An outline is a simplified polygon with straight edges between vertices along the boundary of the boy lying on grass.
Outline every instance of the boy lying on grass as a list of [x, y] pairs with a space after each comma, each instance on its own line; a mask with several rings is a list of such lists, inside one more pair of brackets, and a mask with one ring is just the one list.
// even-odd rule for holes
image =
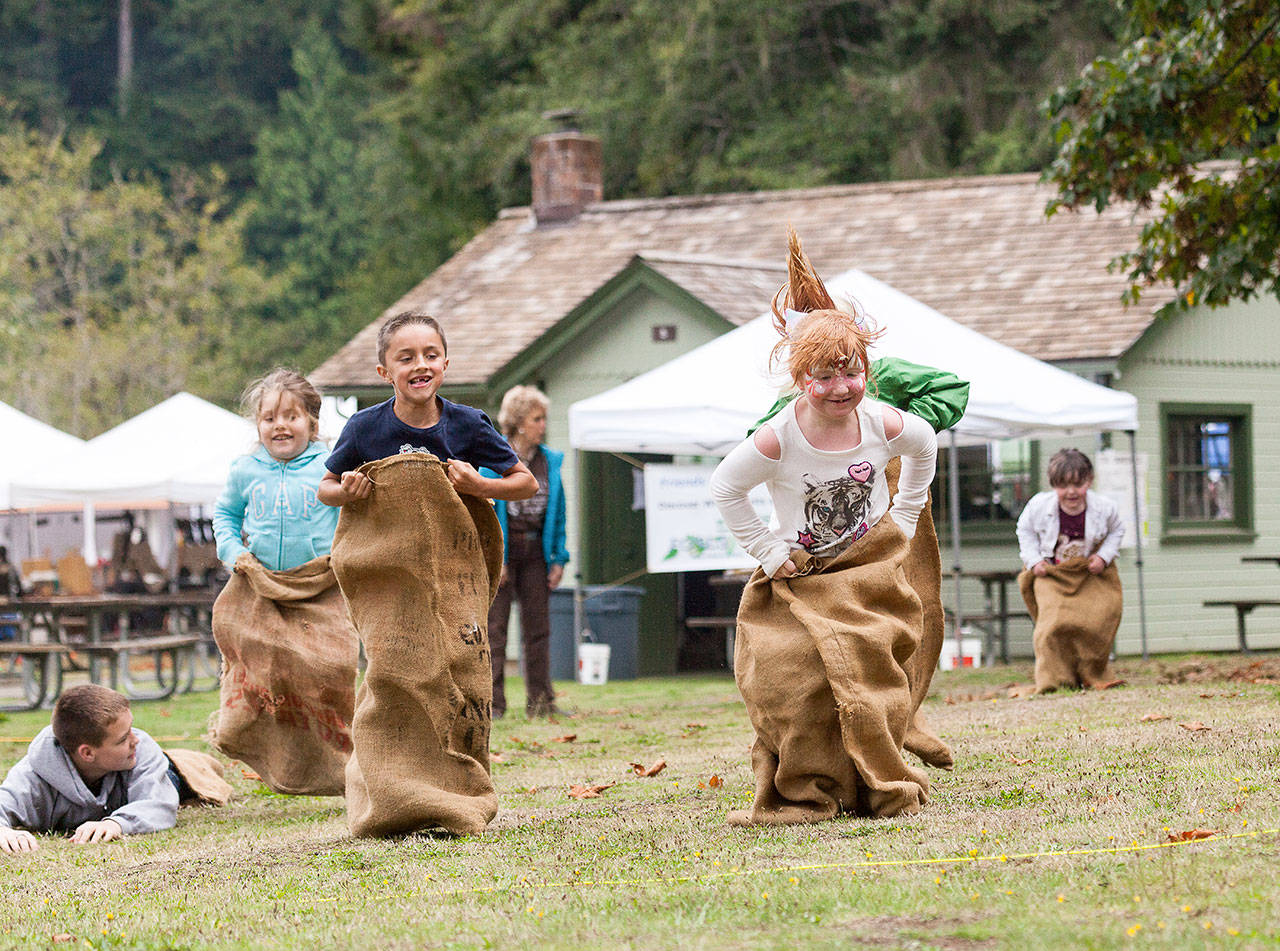
[[29, 746], [27, 754], [9, 772], [0, 788], [0, 850], [11, 853], [37, 851], [39, 844], [32, 832], [70, 832], [72, 843], [83, 844], [109, 841], [126, 835], [143, 834], [171, 828], [175, 825], [182, 779], [164, 752], [147, 733], [134, 728], [128, 699], [116, 691], [97, 685], [77, 685], [63, 692], [54, 706], [51, 725], [42, 729]]

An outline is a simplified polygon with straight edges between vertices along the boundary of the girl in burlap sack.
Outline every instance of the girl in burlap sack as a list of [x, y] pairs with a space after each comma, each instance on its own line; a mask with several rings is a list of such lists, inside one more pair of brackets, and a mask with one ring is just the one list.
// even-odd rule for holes
[[1122, 589], [1115, 561], [1125, 530], [1115, 502], [1092, 491], [1093, 468], [1088, 456], [1076, 449], [1063, 449], [1051, 456], [1047, 471], [1051, 489], [1032, 496], [1018, 519], [1017, 534], [1023, 567], [1018, 584], [1034, 623], [1035, 691], [1048, 692], [1060, 687], [1107, 687], [1119, 685], [1110, 668], [1110, 656], [1122, 613]]
[[301, 374], [281, 368], [250, 384], [243, 397], [243, 410], [258, 426], [259, 446], [233, 462], [225, 489], [215, 505], [213, 524], [219, 559], [234, 573], [213, 607], [213, 632], [223, 656], [220, 709], [214, 740], [223, 753], [248, 763], [274, 791], [294, 794], [341, 795], [344, 787], [343, 770], [351, 749], [350, 726], [353, 711], [358, 641], [328, 559], [339, 513], [318, 501], [317, 492], [329, 449], [318, 437], [321, 394]]
[[[735, 673], [756, 733], [752, 756], [756, 785], [753, 807], [729, 815], [731, 824], [814, 822], [830, 818], [842, 811], [883, 817], [916, 812], [927, 801], [927, 775], [906, 763], [901, 750], [914, 713], [909, 665], [922, 633], [922, 602], [905, 577], [904, 561], [935, 470], [936, 442], [933, 428], [916, 416], [866, 397], [869, 343], [877, 336], [859, 315], [838, 309], [804, 254], [794, 231], [789, 233], [789, 280], [774, 298], [773, 309], [780, 338], [772, 356], [784, 361], [801, 395], [726, 457], [712, 479], [712, 494], [731, 533], [760, 564], [744, 592], [738, 615]], [[748, 491], [764, 482], [774, 503], [776, 529], [765, 525], [748, 502]], [[902, 457], [897, 492], [891, 505], [885, 471], [891, 458]]]

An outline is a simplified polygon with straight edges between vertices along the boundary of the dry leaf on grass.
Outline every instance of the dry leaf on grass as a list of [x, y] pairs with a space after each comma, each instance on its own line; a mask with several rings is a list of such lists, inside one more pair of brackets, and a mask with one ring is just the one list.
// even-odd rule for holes
[[247, 768], [242, 768], [241, 771], [244, 778], [254, 781], [261, 781], [261, 776], [256, 772]]
[[717, 775], [712, 775], [707, 782], [708, 786], [715, 788], [723, 787], [723, 780]]
[[1110, 681], [1095, 685], [1095, 689], [1102, 690], [1112, 689], [1117, 687], [1124, 686], [1126, 682], [1120, 679]]
[[490, 759], [491, 763], [503, 763], [507, 761], [505, 755], [499, 752], [490, 751]]
[[1191, 841], [1205, 839], [1220, 834], [1222, 830], [1215, 830], [1196, 828], [1197, 829], [1187, 830], [1181, 832], [1168, 834], [1167, 840], [1172, 842], [1183, 841]]
[[589, 785], [573, 784], [569, 789], [568, 794], [571, 798], [578, 799], [598, 798], [602, 792], [615, 785], [614, 783]]
[[662, 772], [666, 767], [665, 760], [661, 759], [646, 769], [641, 763], [633, 762], [630, 765], [636, 776], [643, 777], [650, 777], [655, 776]]
[[1212, 729], [1196, 719], [1192, 721], [1181, 722], [1177, 725], [1190, 732], [1208, 731]]
[[1034, 759], [1020, 759], [1010, 754], [1008, 758], [1013, 764], [1019, 766], [1034, 764]]
[[1015, 699], [1027, 697], [1034, 695], [1035, 691], [1035, 686], [1031, 684], [1015, 685], [1010, 686], [1007, 690], [1007, 696], [1011, 699]]
[[1168, 715], [1153, 713], [1147, 713], [1140, 718], [1140, 722], [1156, 722], [1170, 719]]
[[74, 935], [67, 933], [59, 933], [51, 936], [51, 941], [54, 943], [65, 943], [74, 941]]
[[561, 743], [571, 743], [577, 739], [577, 734], [575, 733], [552, 738], [550, 742]]

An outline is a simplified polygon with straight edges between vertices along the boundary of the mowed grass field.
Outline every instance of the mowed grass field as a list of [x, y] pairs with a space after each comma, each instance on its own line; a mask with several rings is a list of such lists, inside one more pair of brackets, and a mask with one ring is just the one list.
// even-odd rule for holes
[[[932, 801], [919, 816], [877, 821], [847, 817], [810, 827], [730, 829], [725, 814], [749, 802], [751, 728], [730, 676], [689, 676], [562, 688], [561, 703], [575, 714], [552, 723], [509, 716], [495, 725], [493, 771], [502, 809], [486, 834], [465, 839], [429, 833], [393, 840], [356, 840], [348, 836], [341, 799], [278, 797], [231, 764], [237, 799], [222, 809], [183, 809], [176, 830], [94, 847], [46, 835], [34, 856], [0, 857], [0, 946], [111, 948], [498, 948], [773, 949], [818, 948], [1006, 949], [1280, 947], [1280, 657], [1168, 657], [1117, 665], [1128, 686], [1108, 691], [1010, 699], [1007, 687], [1031, 680], [1028, 665], [938, 674], [925, 711], [956, 752], [954, 771], [930, 770]], [[207, 747], [202, 735], [217, 693], [133, 705], [137, 724], [169, 746]], [[14, 763], [48, 715], [23, 713], [0, 721], [0, 766]], [[611, 785], [595, 799], [570, 798], [571, 784]], [[632, 762], [649, 768], [661, 759], [667, 766], [651, 778], [636, 775]], [[1196, 829], [1214, 837], [1180, 844], [1169, 839]], [[516, 680], [509, 697], [513, 712], [524, 708]]]

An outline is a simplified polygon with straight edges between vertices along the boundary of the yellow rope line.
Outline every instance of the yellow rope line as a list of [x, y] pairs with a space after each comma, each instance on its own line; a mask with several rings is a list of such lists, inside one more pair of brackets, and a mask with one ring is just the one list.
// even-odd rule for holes
[[1152, 844], [1086, 849], [1069, 849], [994, 855], [972, 855], [908, 859], [790, 865], [756, 869], [740, 869], [695, 875], [629, 879], [572, 880], [556, 882], [530, 882], [524, 877], [509, 885], [479, 886], [455, 890], [476, 893], [493, 893], [526, 889], [535, 890], [579, 887], [668, 885], [720, 879], [752, 877], [763, 874], [841, 869], [863, 869], [991, 862], [1006, 862], [1017, 859], [1132, 853], [1244, 838], [1255, 838], [1280, 833], [1279, 828], [1230, 834], [1220, 834], [1200, 839], [1170, 841]]

